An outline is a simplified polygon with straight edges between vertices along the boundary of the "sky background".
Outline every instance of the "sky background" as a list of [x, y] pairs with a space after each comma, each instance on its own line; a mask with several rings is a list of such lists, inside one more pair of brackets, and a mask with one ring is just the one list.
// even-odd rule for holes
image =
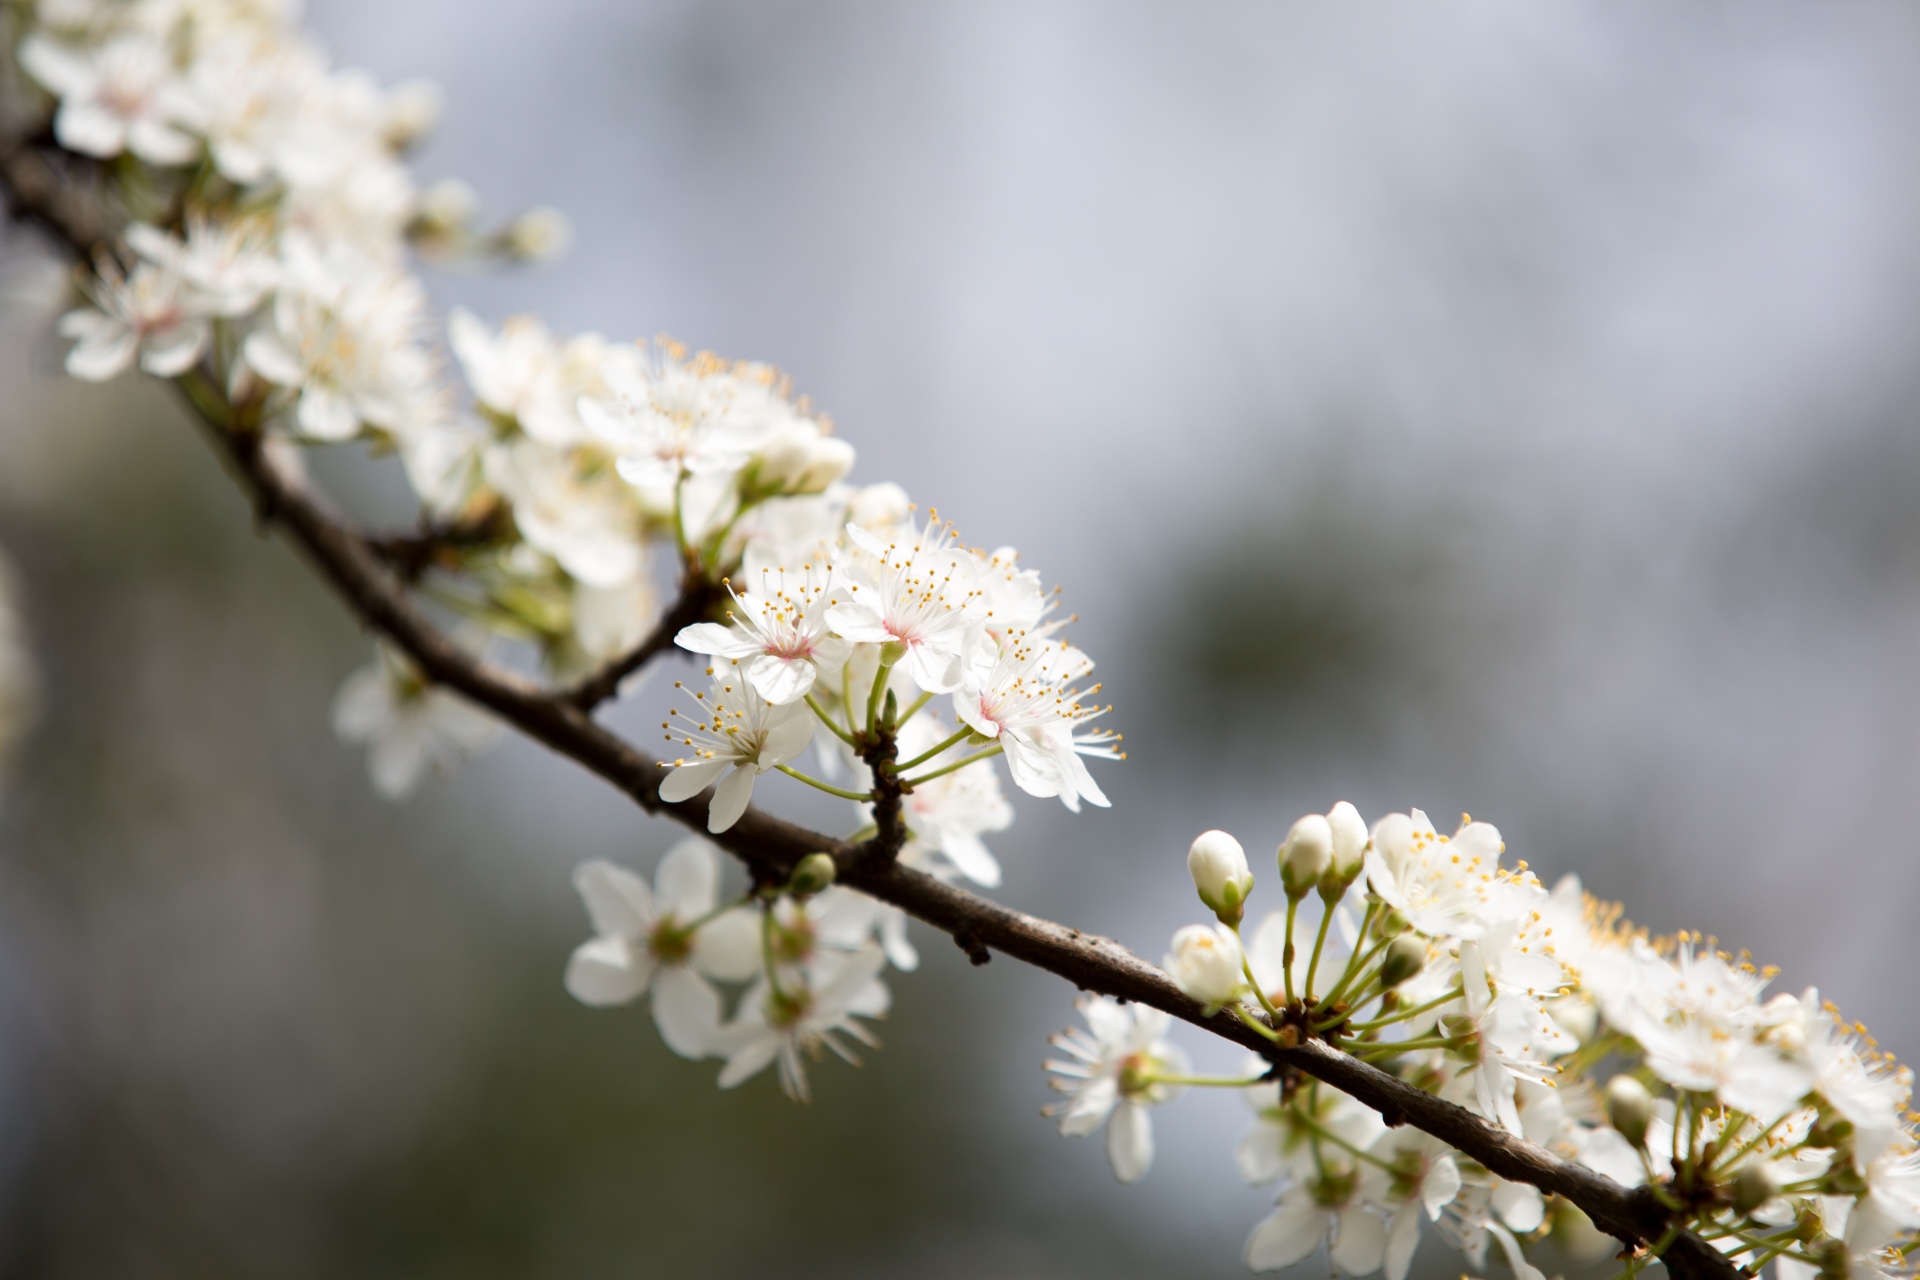
[[[1571, 870], [1653, 929], [1702, 928], [1837, 1000], [1905, 1058], [1920, 1055], [1920, 1018], [1902, 952], [1920, 882], [1920, 662], [1920, 239], [1920, 12], [1898, 4], [1440, 5], [800, 4], [311, 0], [309, 16], [341, 63], [442, 84], [448, 112], [418, 171], [467, 179], [495, 212], [557, 204], [576, 229], [564, 261], [494, 276], [430, 274], [436, 301], [625, 338], [658, 334], [785, 368], [859, 450], [858, 479], [895, 479], [981, 544], [1015, 544], [1078, 612], [1132, 757], [1100, 775], [1115, 808], [1078, 817], [1022, 796], [999, 897], [1158, 955], [1195, 912], [1180, 857], [1197, 830], [1226, 826], [1258, 854], [1333, 800], [1488, 819], [1548, 882]], [[1070, 989], [1000, 958], [979, 972], [931, 933], [865, 1068], [823, 1067], [813, 1107], [788, 1105], [766, 1079], [728, 1095], [661, 1046], [643, 1014], [585, 1011], [558, 984], [585, 921], [566, 876], [592, 855], [646, 868], [676, 836], [537, 749], [516, 742], [400, 807], [381, 803], [326, 726], [327, 704], [366, 642], [285, 548], [254, 538], [242, 502], [155, 387], [66, 385], [44, 318], [19, 313], [0, 339], [0, 542], [21, 569], [48, 705], [0, 817], [0, 1273], [25, 1276], [1229, 1276], [1268, 1195], [1239, 1185], [1229, 1154], [1247, 1116], [1235, 1097], [1189, 1097], [1159, 1115], [1160, 1158], [1144, 1185], [1114, 1187], [1098, 1142], [1064, 1142], [1042, 1121], [1044, 1036], [1072, 1021]], [[763, 801], [824, 824], [844, 815], [773, 785]], [[640, 735], [654, 719], [644, 695], [614, 718]], [[0, 265], [24, 279], [34, 251], [16, 238]], [[1430, 1241], [1420, 1260], [1436, 1277], [1459, 1269]], [[1202, 1066], [1232, 1069], [1232, 1054], [1194, 1041]]]

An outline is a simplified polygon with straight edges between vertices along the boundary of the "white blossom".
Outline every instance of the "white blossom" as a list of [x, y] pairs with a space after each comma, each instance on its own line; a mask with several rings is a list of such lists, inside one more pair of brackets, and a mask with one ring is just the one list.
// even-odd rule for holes
[[667, 1045], [680, 1056], [701, 1059], [712, 1047], [720, 1027], [721, 999], [709, 980], [744, 981], [757, 971], [759, 963], [758, 915], [749, 909], [737, 908], [716, 914], [719, 869], [714, 847], [696, 837], [681, 841], [659, 863], [652, 888], [635, 874], [602, 859], [581, 864], [574, 877], [597, 935], [574, 950], [566, 969], [565, 986], [575, 998], [595, 1007], [625, 1004], [650, 991], [653, 1019]]
[[1061, 1134], [1072, 1137], [1086, 1136], [1108, 1124], [1108, 1158], [1117, 1179], [1125, 1185], [1139, 1181], [1150, 1168], [1154, 1148], [1148, 1108], [1170, 1102], [1182, 1089], [1158, 1077], [1186, 1075], [1189, 1066], [1183, 1052], [1164, 1037], [1170, 1021], [1166, 1013], [1137, 1004], [1126, 1005], [1102, 996], [1087, 996], [1075, 1004], [1088, 1025], [1085, 1031], [1075, 1028], [1055, 1035], [1050, 1042], [1068, 1056], [1045, 1063], [1054, 1076], [1053, 1087], [1068, 1096], [1048, 1109], [1048, 1114], [1058, 1116]]
[[384, 644], [379, 646], [375, 663], [351, 675], [339, 691], [333, 707], [334, 730], [346, 741], [367, 743], [369, 774], [377, 790], [391, 799], [411, 792], [425, 771], [444, 772], [460, 760], [494, 743], [501, 733], [499, 722], [459, 695], [426, 682], [406, 659]]
[[709, 830], [717, 834], [730, 828], [745, 813], [757, 776], [799, 756], [812, 738], [815, 721], [805, 704], [773, 706], [736, 675], [715, 672], [709, 691], [693, 695], [699, 711], [691, 714], [669, 711], [682, 722], [676, 730], [671, 720], [663, 723], [668, 740], [693, 749], [693, 757], [677, 757], [660, 787], [661, 798], [671, 804], [690, 799], [708, 786], [716, 787], [709, 814]]

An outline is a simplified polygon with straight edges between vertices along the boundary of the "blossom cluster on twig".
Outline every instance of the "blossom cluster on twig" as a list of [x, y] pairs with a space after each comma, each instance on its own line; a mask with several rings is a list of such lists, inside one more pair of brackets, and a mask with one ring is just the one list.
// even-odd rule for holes
[[[1001, 780], [1072, 809], [1109, 803], [1088, 762], [1121, 758], [1087, 655], [1066, 638], [1057, 595], [1008, 548], [975, 548], [893, 484], [852, 485], [853, 450], [776, 369], [681, 347], [555, 334], [529, 316], [494, 325], [456, 310], [438, 327], [410, 262], [531, 260], [559, 247], [565, 224], [538, 209], [489, 230], [466, 187], [415, 182], [404, 156], [434, 118], [434, 94], [333, 69], [283, 0], [0, 0], [0, 171], [13, 213], [55, 222], [11, 166], [30, 153], [38, 179], [93, 202], [107, 239], [65, 231], [83, 263], [80, 304], [59, 320], [72, 376], [97, 382], [136, 368], [175, 384], [245, 472], [268, 519], [302, 448], [357, 443], [397, 459], [420, 503], [418, 528], [383, 537], [346, 530], [318, 506], [302, 507], [304, 543], [388, 643], [337, 695], [337, 732], [365, 744], [374, 785], [397, 797], [499, 737], [498, 714], [580, 760], [637, 759], [589, 717], [671, 650], [700, 659], [704, 674], [671, 690], [658, 776], [623, 788], [703, 830], [662, 857], [651, 878], [600, 860], [575, 873], [593, 932], [566, 964], [566, 989], [589, 1006], [646, 1005], [672, 1052], [719, 1062], [723, 1088], [772, 1068], [790, 1095], [808, 1096], [807, 1064], [827, 1052], [854, 1061], [892, 999], [883, 973], [916, 967], [902, 902], [949, 931], [977, 962], [994, 946], [1156, 1006], [1089, 994], [1050, 1064], [1064, 1134], [1100, 1131], [1119, 1179], [1137, 1182], [1153, 1162], [1152, 1110], [1195, 1086], [1242, 1089], [1256, 1117], [1236, 1156], [1241, 1175], [1278, 1193], [1245, 1247], [1253, 1269], [1279, 1269], [1325, 1248], [1338, 1271], [1404, 1280], [1425, 1219], [1477, 1269], [1495, 1252], [1522, 1280], [1538, 1280], [1529, 1243], [1552, 1233], [1576, 1256], [1602, 1238], [1574, 1198], [1608, 1219], [1627, 1275], [1703, 1243], [1727, 1274], [1771, 1267], [1780, 1280], [1908, 1274], [1920, 1224], [1920, 1163], [1905, 1072], [1812, 993], [1764, 996], [1769, 975], [1693, 936], [1654, 941], [1566, 880], [1549, 892], [1482, 822], [1442, 836], [1418, 810], [1368, 823], [1347, 803], [1299, 820], [1276, 856], [1284, 904], [1246, 929], [1253, 874], [1238, 840], [1210, 831], [1192, 843], [1187, 870], [1212, 919], [1175, 935], [1163, 975], [1103, 941], [1007, 911], [953, 888], [1001, 880], [986, 840], [1013, 821]], [[750, 807], [759, 779], [774, 771], [847, 802], [847, 835], [832, 838], [782, 826], [780, 856], [756, 857], [739, 834], [774, 826]], [[1259, 1051], [1252, 1064], [1203, 1076], [1168, 1036], [1172, 1013]], [[28, 682], [0, 607], [0, 747]], [[474, 652], [502, 653], [543, 680], [455, 660], [418, 605]], [[1493, 1169], [1588, 1170], [1554, 1195]], [[730, 895], [709, 835], [743, 857], [751, 883]], [[1462, 1124], [1376, 1111], [1390, 1091]]]
[[[1445, 836], [1418, 810], [1366, 825], [1350, 803], [1298, 820], [1276, 854], [1285, 901], [1246, 936], [1242, 928], [1253, 877], [1240, 843], [1222, 831], [1203, 833], [1188, 852], [1193, 885], [1217, 919], [1176, 932], [1166, 966], [1186, 992], [1286, 1047], [1316, 1037], [1622, 1185], [1648, 1188], [1670, 1212], [1670, 1233], [1690, 1230], [1751, 1271], [1771, 1265], [1780, 1279], [1911, 1274], [1907, 1259], [1920, 1243], [1920, 1134], [1909, 1106], [1912, 1076], [1813, 991], [1762, 998], [1772, 974], [1693, 935], [1654, 940], [1566, 877], [1550, 893], [1522, 863], [1505, 868], [1497, 829], [1469, 819]], [[1149, 1111], [1192, 1085], [1242, 1089], [1257, 1116], [1236, 1157], [1245, 1179], [1280, 1187], [1275, 1211], [1252, 1230], [1244, 1256], [1254, 1271], [1287, 1267], [1326, 1245], [1338, 1271], [1405, 1280], [1424, 1217], [1477, 1267], [1496, 1243], [1515, 1275], [1540, 1280], [1523, 1242], [1553, 1234], [1573, 1254], [1613, 1247], [1574, 1206], [1494, 1174], [1416, 1130], [1392, 1127], [1339, 1091], [1255, 1060], [1236, 1075], [1197, 1076], [1166, 1037], [1166, 1014], [1093, 996], [1080, 1004], [1087, 1027], [1056, 1038], [1066, 1056], [1048, 1064], [1066, 1098], [1055, 1107], [1063, 1134], [1083, 1135], [1108, 1125], [1108, 1155], [1121, 1182], [1138, 1181], [1152, 1160]], [[1626, 1255], [1628, 1276], [1662, 1252], [1673, 1236]]]

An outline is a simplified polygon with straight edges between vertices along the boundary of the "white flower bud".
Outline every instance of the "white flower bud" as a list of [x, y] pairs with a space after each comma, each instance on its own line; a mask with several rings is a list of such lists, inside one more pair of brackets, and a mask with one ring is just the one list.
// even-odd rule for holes
[[571, 239], [571, 227], [564, 215], [551, 208], [536, 208], [521, 215], [508, 224], [503, 233], [504, 248], [511, 256], [524, 261], [539, 261], [553, 258], [564, 252]]
[[849, 471], [854, 461], [854, 449], [843, 440], [822, 434], [812, 423], [795, 423], [777, 434], [761, 449], [752, 473], [752, 488], [760, 493], [794, 496], [820, 493]]
[[415, 208], [415, 220], [427, 234], [444, 236], [466, 228], [479, 214], [479, 200], [471, 187], [457, 179], [443, 179], [430, 185], [421, 193]]
[[1332, 829], [1326, 817], [1318, 814], [1303, 817], [1294, 824], [1286, 841], [1278, 851], [1283, 886], [1289, 897], [1296, 898], [1303, 896], [1314, 887], [1331, 861], [1333, 837]]
[[1244, 905], [1254, 883], [1242, 844], [1225, 831], [1210, 830], [1197, 837], [1190, 847], [1187, 864], [1199, 897], [1227, 925], [1237, 924], [1243, 915]]
[[1606, 1094], [1609, 1122], [1636, 1148], [1644, 1147], [1648, 1130], [1653, 1116], [1653, 1100], [1647, 1089], [1633, 1076], [1622, 1073], [1614, 1076], [1607, 1086]]
[[411, 146], [439, 124], [443, 108], [443, 96], [437, 84], [422, 80], [410, 80], [393, 85], [386, 93], [386, 109], [385, 136], [391, 146], [401, 149]]
[[1164, 961], [1181, 991], [1208, 1006], [1222, 1005], [1237, 997], [1244, 988], [1241, 951], [1236, 936], [1225, 925], [1194, 925], [1180, 929], [1172, 939], [1172, 951]]
[[1326, 815], [1332, 836], [1332, 853], [1329, 870], [1344, 883], [1350, 884], [1358, 875], [1363, 863], [1364, 852], [1369, 836], [1366, 824], [1353, 804], [1341, 800]]
[[846, 516], [850, 523], [869, 529], [885, 528], [905, 521], [914, 509], [905, 489], [891, 482], [881, 482], [858, 489], [850, 498]]

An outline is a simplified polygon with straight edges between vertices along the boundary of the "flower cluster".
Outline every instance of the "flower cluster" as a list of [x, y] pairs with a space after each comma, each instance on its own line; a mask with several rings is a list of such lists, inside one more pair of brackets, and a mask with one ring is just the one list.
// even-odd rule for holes
[[[473, 198], [457, 185], [418, 186], [404, 153], [432, 122], [434, 95], [419, 85], [383, 91], [361, 75], [338, 71], [272, 0], [18, 0], [4, 8], [17, 65], [10, 114], [44, 113], [61, 147], [100, 166], [128, 220], [119, 253], [102, 255], [82, 284], [87, 300], [60, 320], [73, 376], [100, 381], [135, 367], [176, 382], [232, 430], [265, 432], [277, 444], [363, 443], [399, 457], [424, 514], [395, 563], [486, 645], [529, 648], [554, 681], [584, 680], [638, 647], [663, 617], [662, 581], [730, 609], [678, 632], [680, 647], [711, 658], [711, 683], [668, 713], [675, 758], [660, 791], [672, 803], [713, 788], [709, 828], [723, 832], [743, 814], [760, 773], [793, 768], [822, 724], [831, 730], [819, 765], [824, 789], [898, 816], [909, 862], [993, 884], [999, 869], [980, 839], [1012, 818], [986, 759], [1004, 755], [1013, 781], [1030, 794], [1105, 805], [1084, 758], [1119, 754], [1094, 720], [1088, 658], [1061, 637], [1054, 596], [1008, 551], [966, 549], [939, 519], [921, 520], [898, 486], [846, 484], [855, 453], [777, 370], [660, 341], [639, 345], [556, 335], [528, 316], [494, 327], [461, 310], [448, 317], [444, 356], [409, 256], [519, 256], [555, 241], [552, 215], [531, 215], [490, 236], [474, 230]], [[342, 690], [335, 716], [341, 736], [366, 742], [375, 783], [393, 796], [494, 740], [484, 716], [386, 651]]]
[[[1498, 830], [1466, 819], [1452, 836], [1439, 834], [1422, 812], [1390, 815], [1368, 828], [1350, 804], [1298, 821], [1276, 855], [1286, 901], [1246, 937], [1241, 927], [1254, 880], [1240, 843], [1221, 831], [1202, 834], [1188, 853], [1194, 887], [1217, 921], [1177, 932], [1166, 967], [1189, 997], [1238, 1019], [1283, 1050], [1315, 1037], [1628, 1187], [1647, 1186], [1671, 1214], [1670, 1234], [1629, 1257], [1630, 1273], [1689, 1229], [1754, 1271], [1771, 1264], [1782, 1280], [1911, 1273], [1905, 1260], [1920, 1244], [1920, 1136], [1907, 1109], [1911, 1076], [1810, 992], [1762, 998], [1771, 974], [1688, 936], [1658, 942], [1620, 922], [1618, 909], [1589, 899], [1571, 876], [1550, 892], [1521, 864], [1503, 868]], [[1258, 1058], [1238, 1076], [1193, 1076], [1165, 1035], [1167, 1015], [1098, 998], [1081, 1004], [1089, 1029], [1057, 1040], [1075, 1059], [1047, 1064], [1069, 1100], [1055, 1108], [1064, 1134], [1089, 1134], [1111, 1115], [1110, 1158], [1123, 1183], [1139, 1179], [1152, 1153], [1146, 1110], [1193, 1084], [1243, 1088], [1258, 1117], [1237, 1154], [1246, 1181], [1279, 1186], [1276, 1209], [1252, 1231], [1244, 1255], [1252, 1270], [1282, 1269], [1326, 1246], [1337, 1271], [1404, 1280], [1425, 1218], [1477, 1268], [1495, 1243], [1515, 1275], [1540, 1280], [1524, 1244], [1552, 1233], [1571, 1252], [1611, 1248], [1575, 1207], [1501, 1178], [1416, 1129], [1389, 1129], [1375, 1113], [1334, 1088]], [[1317, 925], [1300, 910], [1317, 899]]]
[[[782, 891], [721, 902], [718, 852], [706, 841], [694, 836], [676, 845], [659, 863], [652, 887], [632, 872], [604, 861], [585, 862], [574, 875], [596, 934], [574, 951], [565, 974], [568, 991], [589, 1006], [618, 1006], [648, 995], [654, 1020], [668, 1048], [687, 1059], [722, 1058], [719, 1085], [731, 1089], [773, 1064], [788, 1095], [803, 1101], [809, 1094], [805, 1063], [826, 1050], [857, 1064], [855, 1045], [878, 1045], [861, 1020], [885, 1016], [891, 997], [880, 976], [890, 958], [912, 968], [912, 953], [901, 956], [896, 928], [877, 901], [832, 883], [831, 862], [806, 865]], [[714, 982], [749, 983], [729, 1018]]]

